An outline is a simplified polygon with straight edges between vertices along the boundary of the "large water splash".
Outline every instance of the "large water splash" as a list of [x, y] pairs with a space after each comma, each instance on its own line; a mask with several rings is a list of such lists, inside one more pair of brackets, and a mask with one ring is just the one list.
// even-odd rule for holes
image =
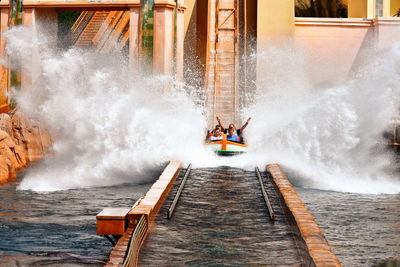
[[[162, 165], [170, 159], [183, 158], [189, 161], [194, 161], [198, 154], [206, 153], [201, 145], [204, 137], [205, 121], [200, 109], [195, 106], [188, 95], [168, 77], [143, 77], [131, 74], [122, 54], [102, 55], [74, 48], [64, 52], [58, 52], [50, 44], [39, 50], [40, 60], [36, 63], [41, 72], [41, 82], [33, 87], [31, 91], [19, 92], [16, 96], [23, 111], [44, 121], [56, 135], [54, 147], [55, 157], [49, 159], [28, 171], [19, 188], [43, 191], [95, 186], [102, 186], [120, 183], [150, 181], [155, 178], [150, 174], [146, 177], [146, 170]], [[8, 35], [9, 50], [16, 55], [21, 55], [19, 43], [28, 42], [31, 31], [29, 29], [17, 28]]]
[[[147, 170], [163, 164], [170, 159], [178, 159], [186, 163], [192, 162], [195, 167], [227, 165], [249, 169], [257, 165], [261, 167], [269, 162], [280, 162], [298, 178], [297, 183], [303, 186], [328, 190], [365, 193], [400, 193], [400, 182], [390, 176], [390, 153], [379, 148], [383, 132], [397, 109], [400, 54], [398, 45], [358, 72], [354, 79], [344, 84], [314, 88], [303, 71], [306, 67], [303, 57], [289, 50], [272, 50], [258, 56], [273, 64], [257, 92], [255, 104], [243, 111], [243, 116], [251, 116], [252, 120], [245, 132], [251, 149], [247, 155], [229, 158], [219, 158], [205, 151], [203, 144], [205, 122], [201, 109], [193, 104], [193, 100], [168, 77], [145, 77], [132, 75], [125, 67], [124, 57], [120, 54], [102, 55], [77, 49], [60, 52], [41, 39], [37, 60], [42, 82], [34, 87], [32, 91], [17, 94], [18, 101], [25, 112], [46, 122], [56, 134], [55, 157], [31, 169], [18, 188], [42, 191], [106, 185], [152, 179]], [[21, 56], [31, 35], [27, 29], [17, 28], [9, 36], [8, 49], [12, 56]]]
[[266, 59], [277, 62], [278, 66], [272, 66], [277, 73], [275, 81], [265, 81], [258, 95], [259, 101], [244, 112], [253, 117], [253, 125], [248, 129], [249, 143], [254, 149], [255, 159], [261, 164], [258, 159], [269, 159], [282, 163], [292, 174], [298, 184], [308, 187], [346, 192], [371, 193], [400, 193], [400, 182], [392, 162], [393, 156], [386, 146], [387, 141], [382, 136], [392, 118], [398, 114], [400, 87], [400, 72], [400, 44], [396, 44], [389, 51], [371, 51], [369, 64], [361, 68], [348, 82], [338, 85], [312, 87], [305, 77], [305, 65], [298, 54], [291, 51], [270, 50], [266, 55]]

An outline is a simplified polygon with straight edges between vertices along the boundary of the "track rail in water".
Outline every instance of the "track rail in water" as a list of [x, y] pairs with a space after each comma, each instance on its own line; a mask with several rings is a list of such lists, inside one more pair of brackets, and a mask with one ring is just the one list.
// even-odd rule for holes
[[182, 192], [188, 176], [189, 176], [191, 169], [191, 165], [190, 163], [188, 167], [186, 170], [185, 174], [177, 192], [168, 210], [167, 217], [169, 219], [172, 217], [174, 209], [175, 209], [177, 203]]
[[275, 221], [275, 213], [272, 207], [268, 194], [265, 189], [262, 179], [261, 174], [258, 167], [256, 167], [255, 170], [257, 176], [260, 184], [261, 189], [266, 205], [270, 217], [273, 222]]
[[[287, 208], [277, 187], [269, 176], [264, 173], [249, 171], [228, 167], [194, 169], [180, 176], [174, 186], [170, 195], [161, 209], [151, 233], [146, 240], [139, 255], [139, 266], [146, 266], [280, 266], [308, 266], [309, 262], [304, 256], [297, 240], [298, 235], [287, 213]], [[266, 201], [263, 191], [266, 195], [274, 215], [270, 217], [266, 216]], [[170, 206], [175, 202], [174, 215], [168, 218]], [[179, 201], [173, 197], [180, 191]], [[264, 189], [260, 190], [259, 178]]]

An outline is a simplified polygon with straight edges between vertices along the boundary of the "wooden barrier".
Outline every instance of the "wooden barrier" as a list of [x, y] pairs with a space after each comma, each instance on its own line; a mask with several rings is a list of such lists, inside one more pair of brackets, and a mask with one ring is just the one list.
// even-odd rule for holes
[[[141, 247], [147, 235], [154, 223], [155, 218], [169, 194], [180, 171], [181, 165], [181, 161], [170, 161], [170, 162], [161, 175], [142, 199], [135, 204], [126, 216], [129, 222], [127, 230], [119, 240], [110, 254], [109, 260], [104, 266], [137, 266], [138, 255]], [[132, 239], [136, 233], [138, 239], [134, 240]]]
[[96, 216], [97, 224], [97, 235], [123, 235], [126, 230], [128, 225], [127, 220], [127, 215], [130, 210], [129, 208], [107, 208], [102, 211]]
[[322, 232], [311, 213], [306, 207], [289, 181], [287, 177], [278, 164], [268, 164], [267, 168], [279, 190], [288, 208], [293, 216], [301, 235], [301, 237], [304, 241], [315, 266], [320, 267], [340, 267], [341, 263], [331, 249]]
[[0, 106], [0, 113], [6, 113], [10, 111], [10, 107], [9, 104], [3, 104], [1, 105]]

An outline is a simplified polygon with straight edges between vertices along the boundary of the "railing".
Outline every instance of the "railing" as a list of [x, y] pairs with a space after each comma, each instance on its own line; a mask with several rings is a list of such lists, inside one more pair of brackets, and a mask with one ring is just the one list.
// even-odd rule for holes
[[132, 235], [127, 253], [124, 261], [122, 266], [125, 267], [136, 267], [137, 265], [139, 253], [141, 247], [145, 239], [146, 235], [148, 231], [148, 222], [145, 216], [146, 215], [142, 215], [138, 223], [137, 224], [133, 234]]
[[104, 53], [110, 52], [113, 47], [114, 49], [114, 44], [117, 48], [118, 46], [118, 41], [129, 23], [130, 16], [128, 11], [123, 11], [119, 16], [115, 16], [114, 21], [110, 22], [107, 26], [106, 34], [101, 35], [97, 44], [97, 49], [95, 49], [99, 52], [106, 52]]
[[269, 215], [272, 222], [276, 221], [275, 220], [275, 213], [273, 209], [268, 195], [265, 189], [261, 176], [258, 166], [257, 168], [256, 166], [255, 171], [259, 181], [261, 190], [264, 198]]
[[190, 163], [186, 171], [183, 179], [175, 196], [172, 203], [169, 208], [168, 210], [167, 217], [169, 219], [171, 218], [174, 210], [181, 194], [183, 190], [184, 186], [189, 175], [191, 170], [191, 165]]
[[75, 43], [78, 39], [93, 16], [95, 12], [93, 11], [82, 11], [82, 12], [71, 28], [72, 37], [72, 41], [75, 45]]

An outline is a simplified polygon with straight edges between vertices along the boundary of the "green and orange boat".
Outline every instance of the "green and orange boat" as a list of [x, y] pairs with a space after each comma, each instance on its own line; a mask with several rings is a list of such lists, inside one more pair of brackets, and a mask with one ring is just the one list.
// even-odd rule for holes
[[222, 140], [212, 141], [206, 142], [205, 144], [210, 150], [214, 151], [217, 155], [224, 156], [231, 156], [246, 153], [248, 148], [249, 147], [245, 144], [238, 142], [231, 141], [227, 140], [227, 136], [223, 133], [223, 138]]

